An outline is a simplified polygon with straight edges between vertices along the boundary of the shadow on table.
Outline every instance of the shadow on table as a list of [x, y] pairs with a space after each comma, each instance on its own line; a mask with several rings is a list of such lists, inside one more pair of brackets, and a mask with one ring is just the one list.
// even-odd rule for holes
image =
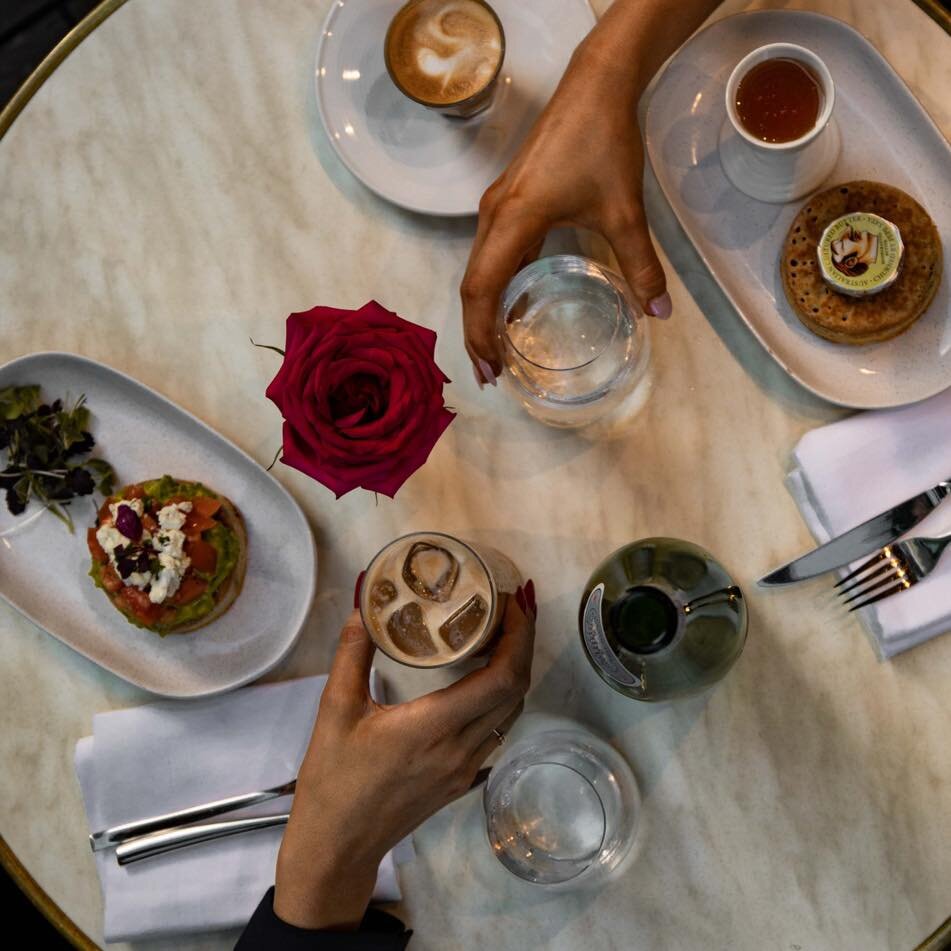
[[811, 393], [792, 378], [776, 363], [747, 327], [712, 276], [685, 233], [661, 190], [653, 171], [648, 166], [645, 172], [644, 202], [652, 230], [690, 294], [724, 344], [761, 390], [788, 410], [812, 418], [832, 420], [842, 415], [842, 411]]

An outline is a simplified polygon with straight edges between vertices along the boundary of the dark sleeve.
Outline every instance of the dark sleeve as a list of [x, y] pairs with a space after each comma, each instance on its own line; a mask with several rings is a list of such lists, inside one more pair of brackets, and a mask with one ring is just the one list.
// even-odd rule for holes
[[369, 908], [357, 932], [335, 932], [307, 930], [295, 927], [278, 918], [273, 909], [274, 887], [267, 891], [235, 946], [235, 951], [351, 951], [404, 951], [413, 932], [406, 930], [400, 920], [381, 911]]

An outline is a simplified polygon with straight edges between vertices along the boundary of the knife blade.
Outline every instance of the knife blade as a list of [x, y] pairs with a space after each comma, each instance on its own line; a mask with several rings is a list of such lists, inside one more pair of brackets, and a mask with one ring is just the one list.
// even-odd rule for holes
[[[269, 816], [229, 820], [212, 823], [163, 828], [145, 835], [126, 838], [118, 842], [115, 852], [118, 865], [123, 866], [190, 846], [252, 831], [256, 831], [286, 825], [290, 817], [288, 813]], [[477, 773], [469, 788], [470, 792], [486, 782], [491, 772], [491, 768], [483, 767]]]
[[853, 528], [842, 535], [766, 575], [757, 584], [768, 587], [785, 585], [812, 578], [848, 564], [892, 542], [922, 521], [946, 498], [951, 495], [951, 478], [909, 499]]

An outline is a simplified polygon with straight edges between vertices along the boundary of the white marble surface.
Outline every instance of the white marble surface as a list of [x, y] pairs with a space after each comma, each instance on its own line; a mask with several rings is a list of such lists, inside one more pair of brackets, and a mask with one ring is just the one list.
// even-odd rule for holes
[[[624, 439], [604, 444], [545, 429], [525, 418], [496, 391], [478, 393], [461, 346], [457, 293], [474, 223], [430, 221], [387, 207], [342, 170], [318, 126], [311, 73], [317, 33], [328, 1], [131, 0], [75, 51], [32, 101], [0, 145], [0, 359], [50, 347], [77, 351], [118, 366], [183, 404], [266, 464], [277, 444], [280, 417], [262, 395], [278, 359], [246, 338], [281, 343], [284, 315], [316, 303], [357, 307], [370, 297], [439, 331], [438, 361], [455, 381], [448, 396], [461, 415], [395, 503], [356, 492], [341, 501], [291, 469], [277, 473], [306, 509], [318, 538], [322, 570], [315, 610], [299, 646], [273, 678], [325, 671], [356, 574], [379, 545], [403, 530], [434, 526], [487, 540], [511, 554], [539, 586], [540, 626], [530, 710], [567, 712], [612, 739], [631, 761], [644, 793], [644, 839], [638, 861], [623, 878], [595, 894], [556, 897], [516, 882], [495, 864], [480, 841], [478, 798], [471, 796], [429, 821], [417, 834], [418, 858], [403, 870], [404, 916], [416, 932], [411, 948], [578, 948], [886, 951], [910, 949], [951, 912], [951, 693], [951, 638], [940, 638], [885, 665], [878, 662], [856, 623], [841, 613], [824, 581], [767, 596], [752, 589], [755, 576], [811, 543], [782, 482], [789, 451], [803, 432], [838, 415], [785, 379], [730, 310], [651, 186], [649, 206], [670, 280], [676, 318], [655, 328], [656, 384], [652, 404]], [[584, 662], [575, 631], [576, 598], [591, 566], [617, 545], [650, 534], [682, 535], [718, 552], [750, 594], [751, 632], [745, 655], [725, 681], [702, 698], [674, 706], [643, 706], [610, 692]], [[101, 935], [101, 901], [71, 760], [75, 740], [89, 733], [93, 713], [143, 703], [147, 698], [0, 606], [3, 645], [0, 831], [42, 886], [93, 939]], [[800, 3], [857, 23], [909, 83], [946, 133], [951, 132], [949, 38], [910, 1]], [[440, 677], [383, 664], [399, 698], [430, 688]], [[234, 934], [174, 943], [184, 949], [231, 947]], [[732, 0], [717, 15], [744, 7]]]

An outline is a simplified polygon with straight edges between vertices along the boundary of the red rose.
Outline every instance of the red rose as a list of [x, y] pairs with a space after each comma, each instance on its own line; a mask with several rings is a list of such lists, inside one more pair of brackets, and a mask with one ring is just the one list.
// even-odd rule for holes
[[392, 497], [409, 476], [426, 461], [434, 445], [455, 416], [443, 405], [443, 384], [450, 382], [434, 362], [436, 333], [403, 319], [372, 301], [356, 311], [320, 307], [288, 316], [284, 363], [265, 393], [284, 415], [282, 461], [316, 479], [340, 497], [357, 486]]

